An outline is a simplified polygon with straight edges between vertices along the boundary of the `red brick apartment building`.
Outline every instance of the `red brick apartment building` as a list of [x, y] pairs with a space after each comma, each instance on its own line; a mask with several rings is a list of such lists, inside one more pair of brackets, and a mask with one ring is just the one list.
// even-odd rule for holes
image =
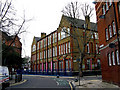
[[109, 3], [108, 0], [105, 2], [96, 2], [95, 4], [97, 19], [97, 26], [99, 38], [99, 43], [101, 55], [101, 66], [102, 76], [102, 80], [107, 82], [111, 82], [115, 84], [118, 84], [120, 87], [120, 58], [119, 60], [120, 56], [119, 54], [120, 52], [120, 44], [119, 40], [120, 34], [120, 2], [111, 2], [111, 0], [109, 0]]
[[[75, 40], [71, 37], [69, 33], [73, 33], [73, 28], [71, 22], [72, 18], [68, 17], [63, 15], [60, 22], [59, 27], [54, 31], [47, 35], [45, 34], [47, 33], [41, 33], [41, 37], [34, 37], [33, 40], [31, 47], [31, 69], [34, 73], [35, 72], [42, 74], [51, 74], [58, 75], [56, 74], [63, 75], [71, 75], [78, 74], [79, 68], [78, 64], [79, 54], [78, 49], [76, 45]], [[98, 34], [95, 23], [90, 22], [89, 17], [88, 20], [88, 27], [89, 25], [88, 32], [91, 30], [92, 30], [94, 31], [92, 39], [87, 43], [86, 49], [86, 53], [85, 58], [83, 62], [83, 71], [91, 71], [100, 70], [100, 59], [98, 45]], [[79, 34], [83, 35], [84, 31], [84, 27], [85, 21], [80, 19], [76, 19], [77, 24], [76, 24], [78, 28], [75, 29], [78, 30], [78, 36]], [[67, 33], [61, 31], [64, 29], [65, 29]], [[77, 41], [81, 44], [80, 40]], [[82, 46], [79, 47], [82, 48]], [[98, 67], [97, 69], [95, 68]], [[90, 28], [91, 26], [91, 29]]]

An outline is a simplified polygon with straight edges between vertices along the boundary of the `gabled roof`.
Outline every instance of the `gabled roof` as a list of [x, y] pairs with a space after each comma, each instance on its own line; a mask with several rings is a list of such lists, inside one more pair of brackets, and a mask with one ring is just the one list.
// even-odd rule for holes
[[[80, 19], [76, 19], [63, 15], [63, 19], [64, 18], [69, 22], [70, 22], [71, 25], [74, 21], [75, 22], [75, 26], [79, 28], [84, 28], [85, 20]], [[91, 26], [91, 29], [97, 31], [97, 24], [92, 22], [90, 22]]]

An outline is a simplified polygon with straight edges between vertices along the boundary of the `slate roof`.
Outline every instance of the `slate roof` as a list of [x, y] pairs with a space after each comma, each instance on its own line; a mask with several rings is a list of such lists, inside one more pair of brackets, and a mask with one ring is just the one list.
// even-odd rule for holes
[[[62, 16], [66, 19], [72, 24], [73, 21], [75, 21], [75, 26], [79, 28], [84, 28], [85, 20], [79, 19], [75, 19], [75, 20], [72, 18], [64, 15]], [[90, 22], [91, 26], [91, 29], [97, 31], [97, 24], [92, 22]]]

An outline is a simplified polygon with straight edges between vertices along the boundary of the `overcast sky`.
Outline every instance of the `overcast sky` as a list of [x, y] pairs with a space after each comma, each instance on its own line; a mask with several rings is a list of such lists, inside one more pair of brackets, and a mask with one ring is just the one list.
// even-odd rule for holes
[[[26, 24], [27, 33], [21, 35], [20, 38], [21, 36], [22, 48], [23, 48], [22, 51], [22, 57], [27, 56], [31, 56], [31, 46], [33, 39], [34, 36], [39, 37], [40, 37], [41, 33], [42, 32], [46, 32], [48, 34], [53, 31], [57, 29], [59, 25], [61, 18], [62, 14], [62, 10], [66, 5], [72, 1], [76, 1], [84, 3], [85, 2], [89, 3], [93, 8], [94, 6], [94, 4], [92, 4], [93, 0], [14, 0], [12, 1], [14, 5], [14, 6], [17, 11], [17, 13], [21, 16], [22, 16], [24, 11], [25, 11], [26, 20], [27, 19], [32, 19], [31, 21]], [[94, 10], [94, 15], [91, 17], [91, 21], [94, 22], [96, 22], [96, 19], [95, 12]], [[80, 18], [84, 19], [81, 14], [81, 17]]]

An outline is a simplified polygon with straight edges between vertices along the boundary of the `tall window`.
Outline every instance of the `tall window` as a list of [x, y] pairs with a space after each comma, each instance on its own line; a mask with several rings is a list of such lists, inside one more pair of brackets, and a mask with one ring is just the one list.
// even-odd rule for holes
[[112, 32], [110, 24], [109, 27], [108, 25], [109, 29], [110, 39], [112, 36]]
[[63, 45], [61, 45], [61, 54], [63, 54]]
[[49, 41], [51, 45], [51, 36], [49, 38], [50, 40]]
[[46, 55], [45, 51], [44, 50], [44, 59]]
[[59, 56], [60, 54], [60, 44], [59, 46]]
[[105, 29], [106, 39], [107, 41], [108, 39], [108, 29]]
[[55, 48], [55, 56], [57, 56], [57, 45]]
[[37, 44], [37, 51], [39, 48], [39, 41]]
[[67, 52], [67, 42], [66, 44], [66, 54]]
[[65, 53], [65, 44], [63, 44], [64, 48], [64, 55]]
[[113, 27], [113, 33], [115, 36], [116, 32], [115, 27], [115, 23], [114, 22], [112, 23]]
[[71, 50], [70, 46], [70, 42], [68, 42], [68, 50], [70, 54], [70, 48]]
[[49, 41], [49, 36], [48, 39], [48, 46], [50, 44]]
[[115, 65], [115, 61], [114, 52], [112, 52], [112, 57], [113, 65]]
[[96, 42], [96, 52], [98, 55], [98, 44]]
[[62, 39], [61, 38], [60, 35], [61, 33], [59, 31], [58, 36], [58, 40]]
[[66, 60], [66, 70], [68, 70], [68, 60]]
[[54, 32], [53, 34], [53, 44], [54, 42]]
[[55, 32], [55, 42], [57, 42], [57, 32]]
[[105, 6], [103, 4], [102, 8], [103, 12], [103, 15], [105, 15]]
[[50, 56], [51, 57], [52, 56], [51, 53], [51, 49], [49, 50]]
[[48, 51], [48, 59], [50, 57], [49, 54], [49, 48]]
[[68, 30], [68, 36], [70, 36], [70, 28], [66, 29]]
[[111, 66], [111, 58], [110, 54], [108, 54], [108, 58], [109, 66]]
[[55, 48], [53, 46], [53, 56], [55, 56]]
[[87, 53], [91, 53], [89, 51], [89, 43], [87, 43]]
[[34, 44], [33, 46], [33, 51], [35, 51], [36, 50], [36, 46]]
[[117, 64], [120, 65], [119, 54], [117, 49], [116, 54]]

